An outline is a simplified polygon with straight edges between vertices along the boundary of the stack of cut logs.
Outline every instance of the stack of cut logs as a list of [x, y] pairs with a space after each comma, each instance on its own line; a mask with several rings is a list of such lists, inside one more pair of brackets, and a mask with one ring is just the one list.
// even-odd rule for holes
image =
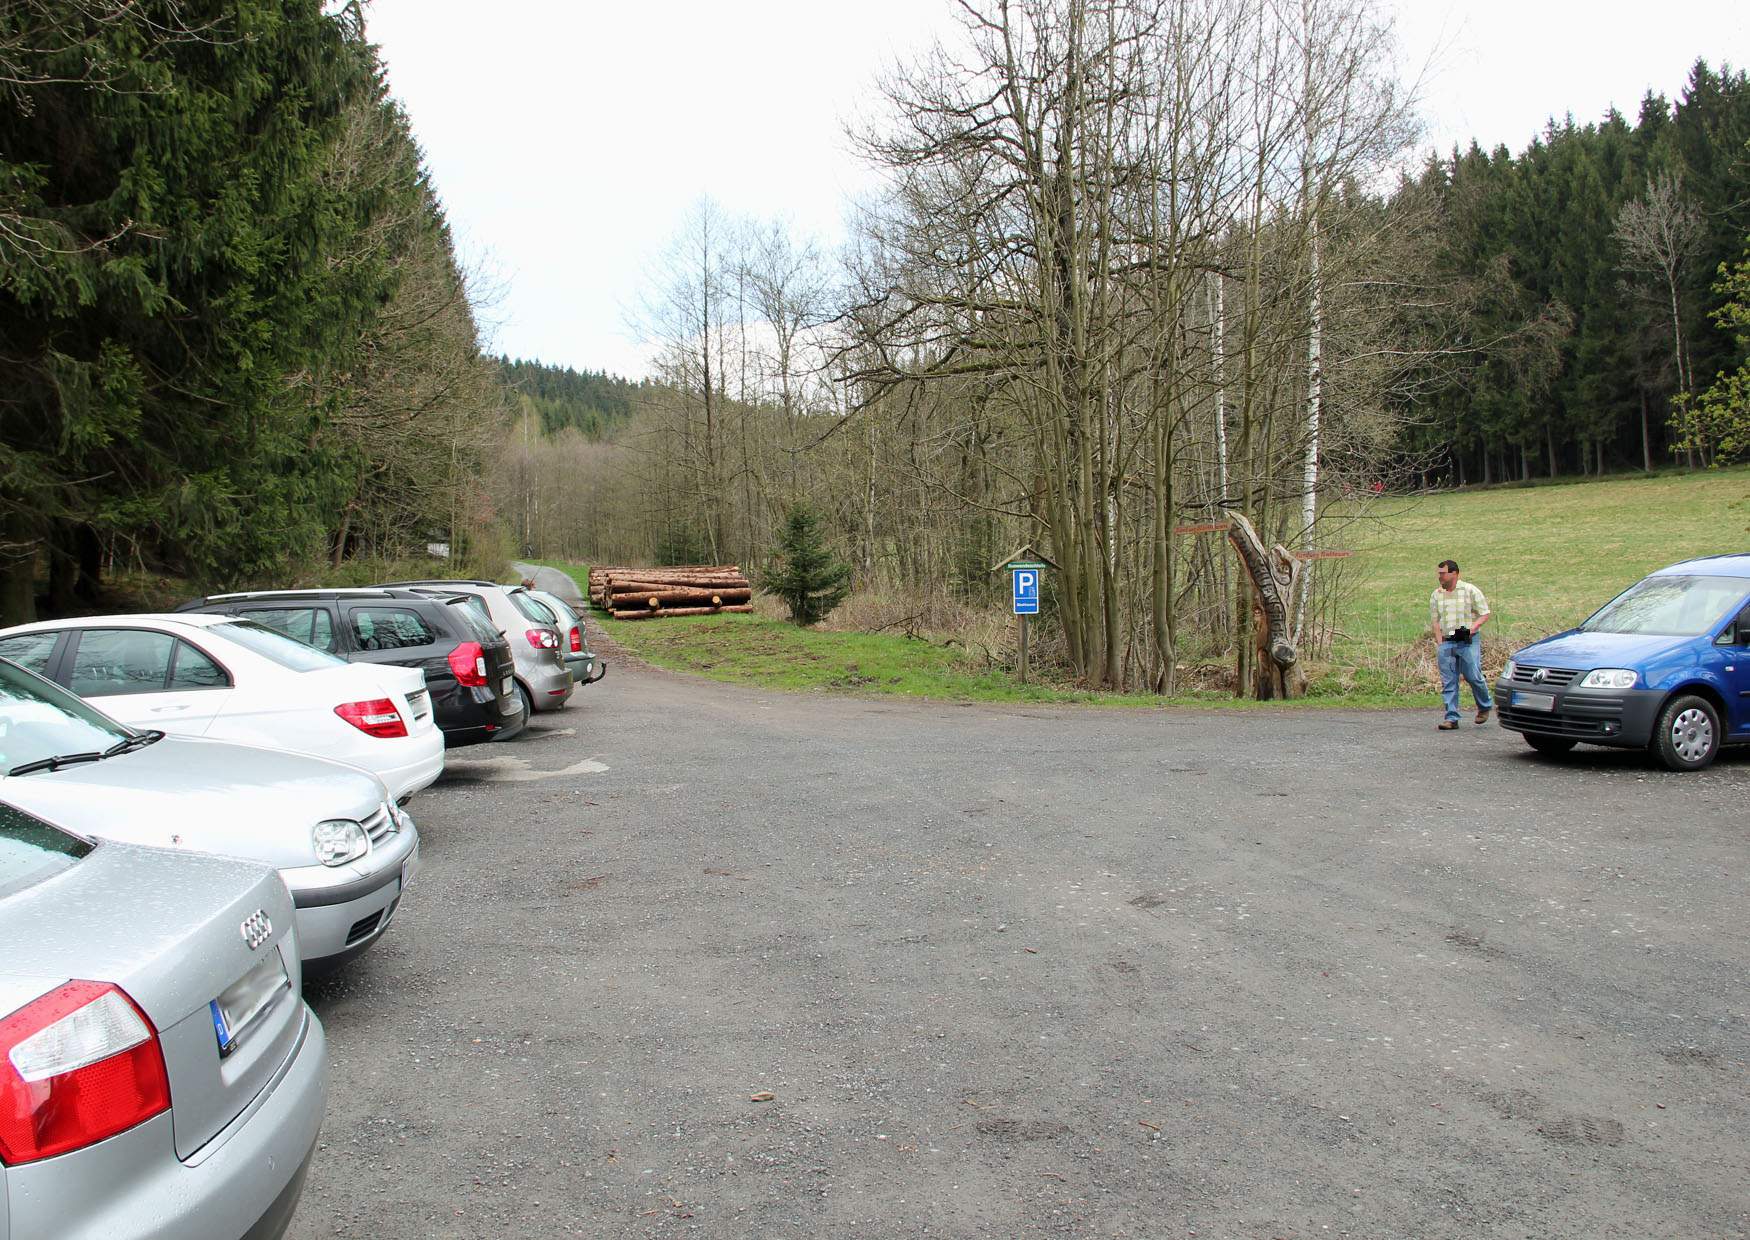
[[595, 606], [619, 620], [752, 612], [750, 582], [737, 566], [697, 565], [660, 568], [601, 567], [589, 570], [589, 595]]

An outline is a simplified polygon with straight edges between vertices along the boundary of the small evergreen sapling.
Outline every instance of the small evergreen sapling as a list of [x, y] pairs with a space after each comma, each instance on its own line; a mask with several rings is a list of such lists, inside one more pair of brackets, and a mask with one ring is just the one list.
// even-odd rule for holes
[[805, 505], [799, 504], [790, 508], [774, 559], [774, 568], [761, 575], [761, 589], [780, 597], [788, 607], [793, 623], [809, 627], [825, 618], [850, 592], [850, 567], [833, 556], [824, 543], [817, 516]]

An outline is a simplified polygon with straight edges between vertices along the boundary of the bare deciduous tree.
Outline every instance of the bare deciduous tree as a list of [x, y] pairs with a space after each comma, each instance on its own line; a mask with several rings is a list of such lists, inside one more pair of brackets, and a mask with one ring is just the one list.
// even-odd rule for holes
[[[1427, 326], [1410, 320], [1405, 303], [1425, 304], [1417, 217], [1370, 190], [1410, 134], [1402, 98], [1381, 68], [1387, 30], [1367, 7], [1351, 0], [962, 0], [959, 35], [887, 76], [885, 117], [852, 136], [886, 175], [886, 190], [865, 207], [842, 264], [850, 288], [836, 317], [826, 318], [824, 263], [772, 232], [715, 226], [713, 260], [696, 244], [664, 272], [656, 322], [670, 390], [592, 464], [598, 493], [625, 497], [609, 536], [620, 559], [660, 545], [658, 513], [685, 511], [703, 528], [707, 488], [721, 512], [709, 522], [727, 559], [755, 555], [776, 496], [813, 502], [857, 566], [860, 589], [916, 600], [907, 624], [949, 599], [989, 599], [991, 560], [1024, 541], [1046, 549], [1056, 563], [1046, 653], [1087, 684], [1171, 691], [1182, 661], [1239, 651], [1236, 683], [1249, 693], [1293, 692], [1295, 651], [1330, 639], [1321, 593], [1339, 587], [1337, 573], [1267, 609], [1268, 641], [1251, 641], [1252, 606], [1222, 541], [1174, 535], [1185, 516], [1212, 523], [1232, 507], [1268, 546], [1311, 547], [1341, 536], [1326, 502], [1388, 472]], [[700, 451], [701, 420], [725, 438]]]
[[[1624, 204], [1618, 213], [1614, 237], [1622, 251], [1624, 269], [1634, 275], [1655, 280], [1668, 320], [1675, 389], [1674, 405], [1677, 418], [1685, 422], [1694, 396], [1694, 383], [1689, 362], [1680, 292], [1684, 271], [1696, 256], [1703, 237], [1703, 223], [1698, 208], [1683, 194], [1680, 175], [1672, 173], [1649, 174], [1645, 194]], [[1694, 465], [1698, 437], [1688, 425], [1679, 425], [1678, 433]], [[1705, 464], [1707, 450], [1704, 442], [1699, 449]]]
[[[1403, 105], [1375, 71], [1384, 30], [1364, 9], [1312, 0], [1291, 7], [1212, 0], [1096, 4], [1078, 0], [963, 4], [965, 39], [896, 74], [886, 85], [894, 122], [861, 135], [863, 148], [894, 177], [891, 203], [869, 222], [862, 301], [845, 355], [850, 381], [881, 393], [976, 379], [987, 406], [1026, 427], [1031, 468], [1027, 507], [1060, 565], [1061, 614], [1071, 665], [1092, 684], [1172, 682], [1179, 588], [1172, 538], [1182, 483], [1201, 476], [1189, 463], [1213, 444], [1217, 480], [1196, 490], [1239, 505], [1259, 528], [1307, 543], [1317, 515], [1322, 437], [1328, 434], [1325, 341], [1328, 314], [1370, 304], [1366, 296], [1326, 291], [1377, 238], [1341, 219], [1365, 182], [1408, 137]], [[1233, 282], [1240, 302], [1232, 317], [1208, 295]], [[1210, 362], [1198, 367], [1193, 341], [1204, 341]], [[1327, 236], [1349, 248], [1327, 259]]]

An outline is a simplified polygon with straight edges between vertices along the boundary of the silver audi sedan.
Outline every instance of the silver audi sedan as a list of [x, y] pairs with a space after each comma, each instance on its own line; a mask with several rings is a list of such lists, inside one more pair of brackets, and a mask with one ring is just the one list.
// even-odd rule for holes
[[274, 866], [293, 896], [305, 974], [325, 973], [364, 951], [382, 936], [419, 864], [419, 836], [411, 818], [391, 802], [380, 779], [358, 768], [306, 755], [127, 728], [41, 676], [0, 658], [0, 799], [87, 836], [238, 857]]
[[92, 840], [0, 802], [0, 1240], [226, 1240], [283, 1235], [295, 1209], [324, 1112], [327, 1053], [323, 1029], [299, 995], [299, 963], [291, 899], [270, 868], [229, 859]]

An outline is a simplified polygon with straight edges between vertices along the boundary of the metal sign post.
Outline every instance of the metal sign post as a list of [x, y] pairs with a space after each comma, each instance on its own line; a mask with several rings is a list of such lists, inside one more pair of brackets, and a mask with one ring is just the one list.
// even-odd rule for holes
[[1028, 675], [1028, 617], [1039, 613], [1041, 572], [1046, 565], [1035, 562], [1011, 562], [1009, 566], [1012, 576], [1013, 609], [1019, 626], [1019, 658], [1020, 680], [1025, 685]]
[[991, 572], [1009, 571], [1011, 575], [1012, 603], [1018, 626], [1020, 680], [1024, 685], [1027, 681], [1029, 669], [1028, 632], [1028, 617], [1039, 614], [1043, 570], [1058, 567], [1029, 544], [1025, 544], [991, 566]]

